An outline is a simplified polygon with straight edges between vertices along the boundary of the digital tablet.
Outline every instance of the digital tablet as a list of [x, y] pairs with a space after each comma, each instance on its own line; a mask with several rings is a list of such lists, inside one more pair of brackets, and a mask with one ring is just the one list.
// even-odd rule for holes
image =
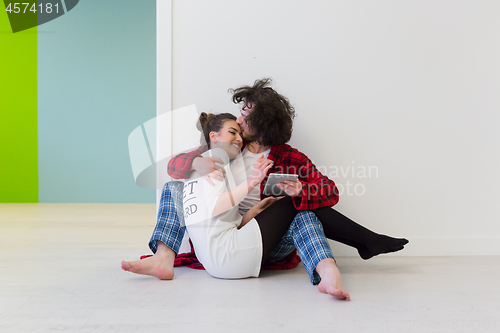
[[286, 180], [297, 181], [298, 177], [298, 175], [294, 174], [285, 174], [271, 173], [268, 178], [263, 192], [264, 195], [276, 196], [280, 196], [289, 195], [284, 191], [282, 190], [277, 187], [277, 184]]

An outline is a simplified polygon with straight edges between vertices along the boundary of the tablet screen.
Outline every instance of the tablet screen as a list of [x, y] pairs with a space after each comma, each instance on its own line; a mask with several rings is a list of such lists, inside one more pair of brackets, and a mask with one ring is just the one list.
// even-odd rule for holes
[[298, 175], [294, 174], [283, 174], [274, 173], [270, 174], [267, 180], [263, 193], [265, 195], [277, 196], [281, 196], [288, 195], [285, 191], [282, 190], [277, 187], [277, 184], [286, 180], [297, 181], [298, 177]]

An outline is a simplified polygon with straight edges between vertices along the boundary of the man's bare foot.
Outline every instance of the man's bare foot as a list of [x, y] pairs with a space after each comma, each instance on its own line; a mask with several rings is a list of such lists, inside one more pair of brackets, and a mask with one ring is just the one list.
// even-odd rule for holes
[[321, 281], [318, 285], [318, 290], [323, 293], [331, 295], [340, 300], [345, 300], [349, 301], [350, 297], [349, 293], [343, 290], [343, 285], [339, 269], [336, 265], [335, 261], [331, 258], [327, 258], [320, 261], [316, 267], [316, 270], [321, 277]]
[[174, 276], [174, 266], [175, 252], [162, 243], [158, 241], [158, 248], [156, 253], [152, 256], [141, 260], [129, 262], [123, 261], [120, 263], [123, 270], [139, 274], [153, 276], [163, 280], [172, 280]]

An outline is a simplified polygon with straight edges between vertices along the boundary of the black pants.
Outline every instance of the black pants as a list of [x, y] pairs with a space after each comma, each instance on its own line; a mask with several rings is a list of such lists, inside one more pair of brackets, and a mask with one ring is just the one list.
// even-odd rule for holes
[[[324, 207], [312, 210], [321, 222], [327, 238], [355, 248], [363, 259], [368, 259], [379, 254], [393, 252], [401, 250], [408, 241], [403, 238], [395, 238], [378, 234], [362, 226], [330, 207]], [[265, 260], [287, 231], [296, 215], [298, 211], [294, 206], [291, 196], [279, 200], [263, 211], [255, 217], [259, 225], [261, 231], [263, 246], [263, 260]]]
[[255, 218], [259, 226], [262, 239], [263, 249], [262, 262], [264, 262], [272, 251], [280, 242], [282, 238], [289, 228], [295, 217], [298, 211], [295, 208], [291, 197], [286, 197], [277, 201], [257, 215]]

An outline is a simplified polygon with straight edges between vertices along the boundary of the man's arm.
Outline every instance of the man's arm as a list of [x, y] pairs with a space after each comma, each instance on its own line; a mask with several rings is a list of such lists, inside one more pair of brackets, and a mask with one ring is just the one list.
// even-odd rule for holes
[[201, 157], [201, 154], [207, 150], [202, 146], [197, 149], [188, 153], [183, 153], [175, 156], [169, 161], [167, 171], [170, 176], [175, 179], [185, 179], [189, 178], [191, 174], [194, 169], [192, 168], [193, 160], [197, 157]]
[[299, 180], [302, 184], [302, 192], [301, 196], [293, 197], [294, 206], [299, 210], [310, 210], [322, 207], [330, 207], [338, 203], [339, 199], [339, 195], [338, 190], [334, 182], [319, 172], [311, 161], [304, 154], [304, 159], [300, 165], [298, 173], [299, 175]]
[[[310, 159], [303, 153], [285, 144], [273, 147], [271, 151], [270, 158], [275, 159], [276, 168], [272, 168], [271, 172], [287, 173], [299, 175], [299, 179], [301, 190], [300, 194], [293, 197], [294, 206], [299, 210], [309, 210], [324, 207], [330, 207], [336, 204], [339, 199], [338, 191], [334, 182], [319, 172]], [[261, 192], [265, 186], [261, 185]]]

